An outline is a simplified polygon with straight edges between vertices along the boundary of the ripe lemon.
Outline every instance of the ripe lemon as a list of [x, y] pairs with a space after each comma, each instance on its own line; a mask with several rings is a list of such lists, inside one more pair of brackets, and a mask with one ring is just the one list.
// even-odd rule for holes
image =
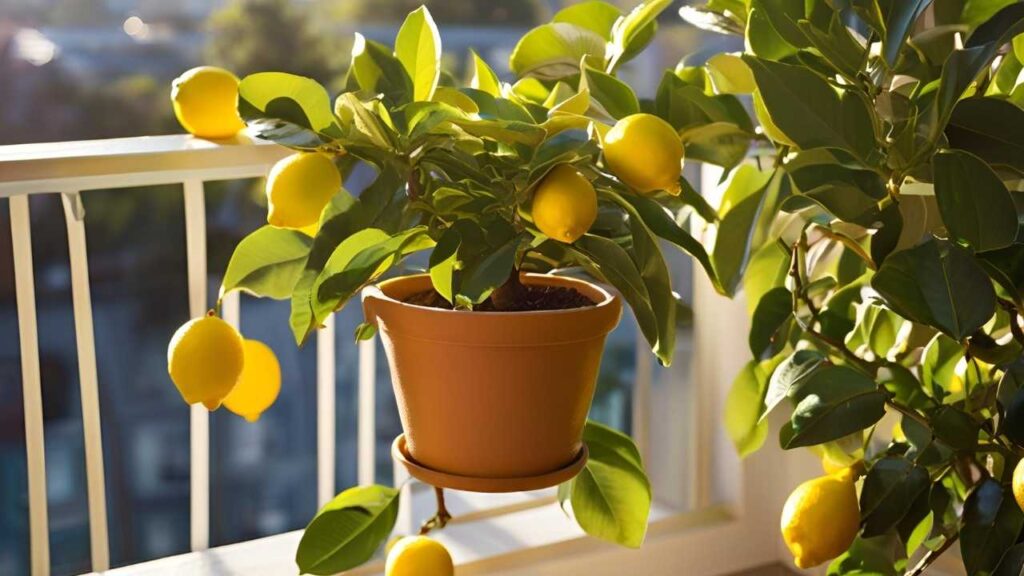
[[439, 542], [425, 536], [411, 536], [403, 538], [392, 546], [387, 556], [385, 576], [451, 576], [455, 573], [452, 559], [447, 549]]
[[604, 160], [607, 166], [622, 182], [643, 194], [664, 190], [673, 195], [680, 194], [679, 180], [684, 152], [680, 137], [672, 126], [660, 118], [651, 114], [639, 113], [622, 118], [603, 137]]
[[838, 556], [847, 550], [857, 535], [860, 517], [856, 489], [854, 485], [855, 471], [850, 467], [838, 472], [804, 482], [791, 493], [784, 506], [781, 518], [781, 528], [784, 541], [792, 554], [797, 566], [804, 569], [819, 565]]
[[1016, 501], [1021, 509], [1024, 510], [1024, 460], [1019, 461], [1014, 470], [1012, 478], [1012, 490]]
[[211, 66], [201, 66], [187, 71], [172, 82], [171, 100], [175, 114], [180, 124], [191, 134], [204, 138], [217, 139], [231, 137], [245, 126], [237, 111], [238, 89], [239, 79], [229, 71]]
[[244, 366], [237, 383], [231, 392], [224, 399], [224, 405], [227, 409], [251, 422], [257, 421], [261, 414], [274, 403], [279, 394], [281, 382], [281, 372], [279, 363], [273, 351], [265, 344], [257, 340], [245, 339], [243, 343], [244, 357]]
[[210, 410], [215, 410], [235, 386], [243, 370], [244, 355], [242, 338], [235, 328], [218, 317], [210, 315], [188, 321], [180, 327], [171, 338], [168, 348], [168, 370], [172, 380], [186, 402], [191, 405], [200, 402]]
[[274, 226], [286, 228], [303, 229], [306, 233], [315, 232], [322, 210], [341, 187], [341, 176], [330, 156], [317, 152], [298, 152], [278, 161], [271, 170], [266, 183], [266, 191], [268, 202], [268, 223]]
[[548, 237], [566, 243], [572, 243], [589, 230], [597, 215], [597, 196], [592, 184], [575, 168], [567, 164], [560, 164], [552, 169], [541, 181], [534, 192], [531, 211], [535, 224]]

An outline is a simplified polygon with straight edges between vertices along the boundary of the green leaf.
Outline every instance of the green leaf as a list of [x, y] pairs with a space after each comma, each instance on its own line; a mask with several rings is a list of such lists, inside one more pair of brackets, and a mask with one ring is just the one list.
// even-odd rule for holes
[[951, 147], [968, 151], [978, 156], [990, 164], [1010, 167], [1024, 174], [1024, 110], [1017, 106], [1003, 99], [986, 97], [974, 97], [962, 100], [956, 104], [946, 129], [946, 135]]
[[432, 247], [434, 243], [426, 233], [426, 227], [420, 226], [411, 228], [393, 236], [378, 229], [371, 228], [359, 231], [343, 241], [331, 255], [312, 287], [314, 318], [318, 321], [337, 309], [362, 288], [407, 254]]
[[581, 76], [578, 92], [588, 90], [591, 98], [591, 105], [598, 104], [602, 112], [615, 119], [619, 119], [639, 112], [640, 108], [638, 100], [632, 89], [625, 83], [610, 75], [585, 65]]
[[777, 367], [771, 375], [764, 397], [763, 408], [758, 421], [764, 421], [768, 414], [786, 398], [795, 396], [799, 388], [820, 368], [828, 364], [826, 357], [818, 351], [807, 349], [802, 349], [794, 352]]
[[869, 158], [876, 147], [873, 123], [867, 104], [853, 91], [844, 91], [841, 95], [822, 77], [805, 67], [774, 62], [745, 54], [744, 60], [751, 68], [760, 93], [773, 121], [781, 131], [801, 148], [833, 147], [848, 151], [863, 161]]
[[458, 294], [465, 297], [474, 304], [482, 302], [496, 289], [508, 280], [514, 267], [516, 254], [523, 238], [516, 236], [487, 254], [482, 260], [474, 265], [469, 265], [463, 273]]
[[[722, 292], [710, 260], [702, 244], [676, 222], [656, 200], [633, 194], [627, 194], [620, 197], [630, 203], [637, 214], [654, 234], [679, 248], [696, 259], [705, 271], [718, 292]], [[686, 183], [684, 190], [690, 186]]]
[[788, 274], [790, 259], [789, 253], [776, 242], [768, 242], [756, 251], [752, 256], [747, 267], [743, 280], [743, 292], [746, 297], [748, 313], [752, 315], [761, 299], [767, 292], [774, 288], [783, 286]]
[[1006, 248], [977, 255], [980, 263], [992, 279], [996, 282], [1008, 293], [1010, 298], [1017, 302], [1024, 301], [1024, 244], [1016, 243]]
[[745, 158], [754, 135], [731, 123], [723, 122], [716, 122], [690, 128], [681, 132], [680, 136], [684, 146], [686, 158], [710, 163], [724, 168], [728, 171], [735, 167]]
[[977, 251], [995, 250], [1010, 245], [1016, 237], [1018, 225], [1016, 209], [1009, 192], [996, 173], [978, 157], [964, 151], [950, 150], [940, 152], [933, 157], [933, 168], [935, 195], [942, 218], [952, 238], [968, 243]]
[[482, 91], [495, 97], [500, 97], [501, 93], [501, 83], [497, 75], [489, 65], [472, 49], [471, 54], [473, 62], [473, 72], [469, 84], [471, 88]]
[[724, 426], [738, 454], [742, 458], [754, 453], [764, 444], [768, 430], [768, 422], [760, 418], [762, 401], [767, 378], [762, 369], [756, 361], [749, 361], [735, 378], [725, 401]]
[[730, 185], [723, 198], [722, 209], [726, 210], [719, 226], [711, 256], [717, 276], [726, 294], [732, 296], [737, 289], [753, 251], [763, 244], [781, 192], [782, 181], [785, 176], [781, 170], [772, 175], [759, 172], [750, 165], [742, 165], [734, 171]]
[[616, 22], [612, 30], [612, 53], [608, 66], [608, 71], [614, 71], [617, 66], [639, 53], [653, 39], [657, 16], [671, 4], [672, 0], [644, 0]]
[[318, 135], [326, 131], [337, 130], [327, 91], [316, 81], [300, 76], [277, 72], [264, 72], [246, 76], [239, 84], [238, 110], [242, 118], [256, 129], [259, 136], [273, 141], [306, 149], [316, 148], [321, 143]]
[[728, 123], [747, 133], [753, 133], [753, 127], [749, 115], [735, 96], [730, 94], [708, 95], [703, 88], [686, 82], [670, 71], [665, 71], [658, 88], [655, 100], [655, 113], [668, 122], [679, 131], [717, 122]]
[[414, 89], [412, 80], [404, 65], [395, 57], [390, 49], [382, 44], [365, 38], [362, 34], [356, 32], [352, 50], [352, 58], [349, 73], [356, 81], [360, 89], [370, 94], [382, 94], [386, 102], [392, 107], [411, 101]]
[[1016, 544], [1009, 549], [1003, 557], [997, 569], [993, 572], [993, 576], [1019, 576], [1024, 570], [1024, 543]]
[[752, 323], [748, 339], [751, 352], [756, 359], [761, 359], [765, 352], [771, 345], [779, 330], [792, 316], [792, 293], [784, 287], [778, 287], [771, 290], [762, 297], [752, 318]]
[[353, 334], [355, 342], [370, 340], [378, 333], [377, 325], [374, 323], [361, 322], [363, 323], [358, 324]]
[[[925, 347], [920, 366], [923, 386], [932, 391], [934, 396], [940, 397], [951, 392], [950, 388], [957, 377], [955, 373], [956, 366], [964, 356], [964, 348], [956, 341], [943, 333], [937, 333]], [[962, 380], [959, 384], [962, 392]]]
[[617, 7], [602, 0], [590, 0], [571, 5], [561, 9], [554, 16], [552, 21], [572, 24], [589, 30], [599, 35], [606, 40], [611, 40], [613, 26], [622, 14]]
[[999, 565], [1001, 559], [1015, 543], [1024, 525], [1024, 515], [1007, 488], [1002, 486], [995, 480], [988, 477], [979, 483], [964, 502], [963, 523], [960, 534], [960, 546], [967, 575], [990, 573]]
[[221, 296], [235, 289], [240, 289], [257, 296], [278, 299], [290, 299], [293, 289], [301, 274], [313, 240], [302, 232], [268, 226], [263, 226], [242, 239], [236, 247], [229, 262], [223, 278], [220, 292]]
[[882, 55], [889, 67], [893, 68], [908, 36], [913, 28], [914, 23], [932, 1], [930, 0], [911, 0], [907, 1], [891, 0], [879, 0], [878, 5], [881, 9], [881, 14], [884, 21], [884, 28], [882, 40]]
[[342, 492], [320, 510], [307, 527], [298, 546], [296, 561], [300, 571], [305, 574], [330, 575], [356, 567], [368, 561], [390, 534], [397, 518], [399, 499], [399, 490], [391, 487], [372, 485], [351, 488]]
[[991, 284], [981, 267], [967, 250], [949, 242], [932, 239], [913, 248], [896, 253], [888, 257], [870, 282], [892, 309], [904, 317], [913, 321], [933, 326], [959, 341], [979, 328], [991, 317], [995, 310], [995, 295]]
[[884, 414], [885, 393], [879, 390], [874, 381], [862, 373], [845, 366], [827, 366], [815, 371], [803, 385], [790, 391], [796, 405], [791, 419], [780, 432], [780, 445], [786, 449], [815, 445], [834, 440], [862, 430], [876, 423]]
[[944, 405], [935, 410], [930, 416], [930, 420], [935, 436], [954, 449], [966, 451], [976, 450], [978, 441], [979, 425], [972, 416], [951, 406]]
[[585, 59], [600, 68], [604, 67], [605, 40], [598, 34], [586, 28], [564, 22], [555, 22], [539, 26], [526, 33], [515, 47], [510, 57], [510, 69], [520, 78], [530, 76], [543, 80], [556, 80], [579, 73], [580, 61]]
[[437, 86], [440, 74], [440, 62], [442, 50], [439, 33], [429, 11], [424, 5], [409, 13], [399, 30], [395, 42], [395, 54], [412, 80], [414, 101], [427, 101], [431, 99]]
[[930, 479], [927, 469], [914, 464], [905, 458], [896, 456], [887, 456], [875, 462], [866, 476], [860, 498], [861, 521], [863, 526], [862, 537], [869, 538], [882, 535], [894, 528], [907, 513], [916, 500], [930, 485]]
[[745, 34], [747, 52], [771, 60], [781, 60], [795, 55], [796, 48], [785, 40], [776, 29], [769, 16], [770, 10], [752, 3], [747, 20]]
[[589, 264], [596, 268], [596, 272], [618, 290], [632, 310], [642, 333], [652, 346], [658, 342], [658, 321], [653, 312], [650, 296], [643, 278], [628, 252], [612, 240], [591, 234], [586, 234], [573, 243], [572, 248], [584, 257]]
[[905, 558], [902, 547], [894, 533], [868, 539], [858, 536], [847, 551], [834, 560], [828, 567], [827, 576], [901, 576], [904, 572], [896, 568], [897, 564]]
[[834, 12], [830, 21], [827, 33], [806, 20], [798, 21], [799, 27], [814, 46], [838, 71], [848, 78], [855, 78], [860, 71], [864, 61], [866, 48], [852, 36], [841, 19], [839, 12]]
[[639, 212], [633, 207], [633, 203], [616, 193], [610, 193], [617, 203], [626, 210], [632, 235], [632, 255], [646, 287], [651, 304], [651, 309], [657, 321], [657, 342], [651, 342], [653, 351], [662, 365], [667, 367], [671, 364], [675, 348], [676, 332], [677, 328], [676, 317], [677, 306], [672, 291], [670, 274], [654, 233]]
[[455, 288], [454, 283], [454, 277], [458, 264], [458, 250], [462, 241], [461, 234], [456, 226], [452, 226], [444, 232], [430, 256], [429, 263], [429, 273], [434, 289], [450, 303], [454, 303]]
[[643, 468], [638, 451], [630, 438], [610, 428], [588, 420], [583, 435], [589, 451], [589, 459], [581, 472], [570, 482], [571, 486], [566, 490], [560, 489], [560, 493], [569, 492], [573, 515], [582, 529], [589, 535], [631, 548], [639, 548], [645, 538], [652, 497], [649, 481]]

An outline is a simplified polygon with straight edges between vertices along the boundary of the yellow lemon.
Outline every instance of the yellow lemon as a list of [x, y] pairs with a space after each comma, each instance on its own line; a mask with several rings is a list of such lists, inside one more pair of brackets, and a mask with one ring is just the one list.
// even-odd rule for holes
[[439, 542], [425, 536], [412, 536], [403, 538], [393, 545], [388, 553], [385, 570], [385, 576], [451, 576], [455, 573], [452, 559], [447, 549]]
[[679, 179], [681, 174], [684, 151], [680, 137], [672, 126], [660, 118], [651, 114], [639, 113], [622, 118], [604, 135], [603, 142], [604, 159], [607, 166], [624, 184], [644, 194], [662, 190], [677, 196], [680, 191]]
[[224, 405], [227, 409], [251, 422], [257, 421], [261, 414], [273, 404], [278, 396], [281, 384], [281, 372], [279, 363], [273, 351], [265, 344], [257, 340], [245, 339], [243, 343], [244, 357], [244, 366], [237, 383], [232, 391], [224, 399]]
[[188, 321], [173, 334], [168, 347], [168, 369], [170, 377], [187, 404], [203, 403], [209, 410], [215, 410], [235, 386], [243, 370], [244, 355], [242, 338], [235, 328], [218, 317], [210, 315]]
[[758, 90], [755, 90], [752, 95], [754, 112], [761, 126], [764, 135], [773, 141], [793, 147], [798, 146], [789, 138], [776, 126], [769, 113]]
[[597, 196], [592, 184], [577, 170], [569, 164], [560, 164], [549, 171], [538, 185], [534, 193], [531, 210], [534, 222], [541, 231], [550, 238], [567, 243], [572, 243], [589, 230], [597, 215]]
[[201, 66], [187, 71], [172, 82], [171, 98], [174, 112], [180, 124], [191, 134], [204, 138], [217, 139], [231, 137], [245, 126], [237, 111], [238, 89], [239, 79], [229, 71], [211, 66]]
[[1012, 478], [1012, 490], [1016, 501], [1021, 509], [1024, 510], [1024, 459], [1019, 461], [1014, 470]]
[[847, 550], [855, 538], [859, 529], [859, 506], [854, 481], [856, 473], [851, 467], [838, 472], [804, 482], [791, 493], [784, 506], [781, 519], [781, 528], [784, 541], [792, 554], [797, 566], [804, 569], [819, 565], [838, 556]]
[[266, 183], [266, 191], [268, 202], [268, 223], [277, 227], [301, 229], [308, 234], [315, 231], [322, 210], [341, 187], [341, 176], [334, 163], [328, 155], [317, 152], [300, 152], [291, 155], [277, 162], [271, 170]]

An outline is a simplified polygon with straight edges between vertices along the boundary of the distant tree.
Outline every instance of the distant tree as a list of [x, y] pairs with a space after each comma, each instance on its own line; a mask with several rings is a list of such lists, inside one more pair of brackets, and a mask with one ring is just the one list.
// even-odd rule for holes
[[451, 25], [455, 24], [489, 26], [532, 26], [542, 21], [548, 16], [545, 4], [539, 0], [492, 0], [488, 1], [472, 0], [322, 0], [322, 3], [330, 7], [330, 11], [336, 18], [358, 24], [384, 24], [401, 22], [406, 14], [421, 5], [427, 5], [437, 23]]
[[330, 83], [347, 63], [347, 58], [330, 58], [324, 38], [313, 29], [307, 4], [296, 5], [286, 0], [230, 0], [223, 8], [211, 15], [207, 23], [208, 38], [205, 50], [205, 63], [225, 67], [241, 77], [259, 71], [282, 71], [314, 78], [324, 83]]

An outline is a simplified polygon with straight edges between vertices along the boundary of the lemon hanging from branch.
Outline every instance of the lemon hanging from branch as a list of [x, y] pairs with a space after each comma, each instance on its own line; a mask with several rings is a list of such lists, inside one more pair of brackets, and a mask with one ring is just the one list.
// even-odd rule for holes
[[807, 481], [797, 487], [789, 496], [784, 506], [781, 519], [781, 528], [784, 541], [792, 554], [797, 566], [804, 569], [819, 565], [838, 556], [847, 550], [854, 540], [859, 529], [860, 514], [855, 482], [856, 472], [854, 468], [848, 467], [834, 473]]
[[680, 193], [679, 179], [681, 175], [684, 150], [680, 137], [669, 123], [652, 114], [641, 113], [623, 117], [602, 137], [604, 160], [609, 170], [622, 182], [639, 193], [648, 194], [663, 190], [675, 196]]
[[246, 338], [243, 342], [244, 358], [244, 367], [236, 385], [224, 400], [224, 405], [227, 409], [251, 422], [257, 421], [262, 413], [272, 405], [279, 395], [281, 384], [281, 371], [279, 363], [272, 349], [262, 342]]
[[232, 137], [245, 126], [237, 111], [238, 91], [239, 79], [233, 74], [225, 69], [209, 66], [201, 66], [187, 71], [172, 82], [171, 98], [174, 112], [180, 124], [191, 134], [204, 138], [219, 139]]
[[180, 326], [171, 339], [168, 348], [168, 373], [187, 404], [201, 403], [210, 410], [215, 410], [236, 385], [243, 370], [244, 356], [242, 337], [234, 327], [212, 314], [207, 316], [191, 320]]
[[328, 155], [318, 152], [298, 152], [277, 162], [272, 169], [267, 179], [266, 188], [268, 203], [268, 223], [276, 227], [300, 229], [309, 234], [315, 234], [320, 215], [323, 209], [331, 199], [341, 188], [341, 176], [333, 161]]
[[535, 224], [548, 237], [566, 243], [574, 242], [589, 230], [597, 217], [597, 196], [592, 184], [577, 170], [569, 164], [561, 164], [552, 169], [539, 183], [534, 193], [531, 211]]

